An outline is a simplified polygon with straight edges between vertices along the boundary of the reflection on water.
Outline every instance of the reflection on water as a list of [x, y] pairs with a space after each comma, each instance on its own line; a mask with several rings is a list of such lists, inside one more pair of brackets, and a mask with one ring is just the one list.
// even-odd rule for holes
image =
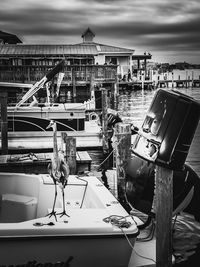
[[[192, 267], [195, 260], [199, 260], [200, 256], [198, 256], [199, 251], [198, 244], [200, 244], [200, 224], [195, 220], [193, 216], [183, 213], [177, 217], [174, 226], [173, 241], [173, 245], [174, 253], [176, 257], [176, 263], [180, 266], [188, 266]], [[153, 97], [156, 91], [132, 91], [134, 92], [124, 93], [119, 96], [118, 111], [123, 120], [123, 122], [132, 123], [136, 126], [140, 127], [144, 119]], [[192, 97], [200, 102], [200, 88], [178, 88], [177, 90], [187, 95]], [[188, 259], [189, 256], [189, 261], [186, 262]]]

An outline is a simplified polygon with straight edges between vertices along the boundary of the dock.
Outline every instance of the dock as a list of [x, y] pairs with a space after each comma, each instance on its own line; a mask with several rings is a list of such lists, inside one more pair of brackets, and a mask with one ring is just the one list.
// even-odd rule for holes
[[[52, 153], [30, 153], [28, 154], [23, 154], [1, 155], [0, 158], [0, 171], [5, 172], [11, 172], [30, 173], [48, 173], [47, 169], [48, 165], [51, 161]], [[89, 171], [91, 170], [91, 164], [92, 160], [90, 156], [87, 151], [77, 151], [76, 154], [77, 174], [78, 172]]]

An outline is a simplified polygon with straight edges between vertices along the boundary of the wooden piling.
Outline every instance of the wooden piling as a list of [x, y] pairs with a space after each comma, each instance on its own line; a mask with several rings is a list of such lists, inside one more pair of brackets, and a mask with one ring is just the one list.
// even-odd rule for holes
[[126, 124], [119, 122], [121, 123], [116, 123], [115, 127], [114, 128], [114, 143], [116, 159], [117, 182], [118, 192], [118, 198], [120, 202], [121, 203], [125, 202], [125, 194], [124, 196], [125, 190], [125, 169], [128, 161], [131, 157], [131, 126], [130, 124]]
[[8, 154], [8, 130], [7, 113], [7, 92], [1, 92], [0, 90], [0, 96], [1, 114], [1, 154], [4, 155]]
[[172, 223], [173, 201], [173, 171], [156, 165], [155, 181], [156, 187], [155, 193], [156, 219], [156, 267], [172, 267]]
[[95, 81], [94, 83], [95, 78], [95, 74], [94, 67], [92, 67], [91, 72], [90, 87], [90, 98], [93, 102], [94, 100], [95, 108], [93, 109], [96, 109], [96, 105], [95, 102], [96, 104], [95, 97]]
[[77, 169], [76, 166], [76, 138], [74, 137], [66, 136], [68, 135], [64, 132], [61, 133], [61, 134], [63, 142], [65, 145], [65, 153], [66, 161], [67, 161], [69, 165], [70, 173], [71, 175], [76, 174]]
[[172, 71], [172, 90], [174, 87], [174, 73]]
[[108, 109], [108, 105], [107, 90], [105, 88], [101, 88], [102, 92], [102, 135], [103, 149], [103, 153], [106, 154], [109, 152], [108, 135], [108, 115], [107, 111]]
[[76, 100], [76, 82], [75, 71], [73, 67], [72, 68], [72, 80], [73, 94], [73, 101], [75, 104]]
[[114, 110], [118, 110], [118, 101], [119, 89], [119, 85], [117, 81], [114, 83], [114, 101], [113, 108]]
[[144, 91], [144, 85], [145, 75], [143, 71], [142, 72], [142, 78], [141, 76], [142, 80], [142, 87], [141, 88], [143, 93]]
[[188, 88], [188, 81], [187, 83], [188, 76], [188, 72], [186, 70], [186, 86], [184, 87]]

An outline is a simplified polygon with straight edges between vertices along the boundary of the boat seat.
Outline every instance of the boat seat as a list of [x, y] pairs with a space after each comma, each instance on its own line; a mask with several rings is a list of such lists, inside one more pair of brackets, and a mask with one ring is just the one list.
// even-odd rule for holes
[[20, 222], [33, 219], [36, 218], [37, 204], [37, 198], [35, 197], [21, 195], [15, 194], [2, 194], [1, 207], [0, 222], [3, 223], [11, 223]]

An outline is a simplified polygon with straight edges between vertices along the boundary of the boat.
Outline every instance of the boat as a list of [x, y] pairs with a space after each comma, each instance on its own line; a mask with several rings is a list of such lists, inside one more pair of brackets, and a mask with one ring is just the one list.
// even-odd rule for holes
[[[61, 147], [61, 132], [67, 132], [68, 136], [76, 137], [77, 141], [76, 146], [85, 148], [88, 147], [102, 147], [101, 132], [101, 128], [98, 122], [98, 116], [95, 112], [96, 116], [86, 115], [86, 109], [87, 103], [57, 103], [54, 101], [50, 101], [49, 83], [54, 76], [61, 71], [64, 65], [64, 61], [61, 61], [38, 82], [34, 84], [16, 105], [7, 107], [7, 114], [8, 146], [8, 150], [27, 150], [25, 151], [35, 150], [52, 149], [51, 144], [52, 129], [48, 130], [46, 128], [50, 121], [51, 120], [55, 120], [58, 126], [58, 141]], [[46, 87], [46, 102], [42, 103], [38, 103], [35, 95], [40, 89]], [[26, 101], [33, 98], [33, 101], [29, 103]]]
[[[65, 188], [65, 205], [67, 216], [63, 216], [57, 215], [56, 218], [48, 216], [52, 209], [55, 191], [55, 186], [50, 175], [46, 174], [38, 174], [8, 173], [0, 172], [0, 179], [1, 208], [0, 217], [0, 260], [1, 266], [49, 266], [53, 264], [56, 266], [63, 266], [80, 267], [85, 266], [114, 267], [128, 266], [134, 244], [139, 233], [135, 220], [122, 206], [118, 201], [96, 176], [81, 176], [69, 175], [67, 184]], [[57, 190], [58, 192], [55, 209], [58, 214], [62, 209], [62, 195], [61, 190]]]
[[17, 108], [15, 107], [7, 107], [8, 125], [8, 146], [9, 150], [37, 150], [52, 149], [52, 144], [51, 140], [52, 136], [52, 130], [46, 128], [51, 120], [55, 120], [58, 126], [58, 139], [59, 145], [61, 148], [61, 132], [66, 132], [68, 136], [76, 137], [76, 146], [81, 148], [92, 147], [102, 147], [102, 141], [100, 133], [101, 129], [96, 118], [89, 120], [88, 116], [86, 116], [86, 109], [82, 103], [55, 103], [47, 106], [21, 106]]

